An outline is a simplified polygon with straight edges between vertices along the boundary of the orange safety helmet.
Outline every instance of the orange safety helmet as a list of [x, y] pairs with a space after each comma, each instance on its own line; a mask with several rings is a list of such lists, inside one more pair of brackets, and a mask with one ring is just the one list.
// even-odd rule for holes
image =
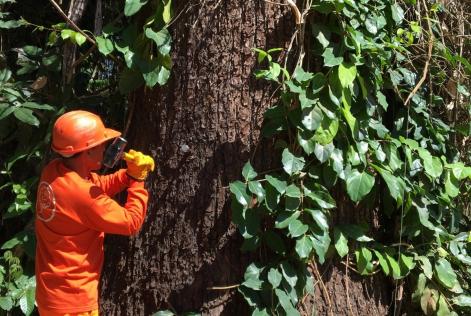
[[52, 133], [52, 149], [63, 156], [69, 157], [76, 153], [83, 151], [103, 143], [109, 140], [117, 137], [121, 135], [121, 133], [115, 130], [111, 129], [105, 127], [100, 117], [90, 112], [80, 110], [68, 112], [60, 116], [55, 122]]

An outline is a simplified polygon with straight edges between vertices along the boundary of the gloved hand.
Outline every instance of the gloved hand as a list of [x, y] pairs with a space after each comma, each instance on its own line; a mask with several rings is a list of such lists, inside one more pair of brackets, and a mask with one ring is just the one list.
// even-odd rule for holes
[[154, 165], [154, 161], [152, 157], [145, 155], [141, 152], [137, 151], [131, 149], [129, 152], [125, 153], [123, 157], [127, 164], [127, 174], [131, 177], [135, 179], [140, 181], [144, 181], [147, 176], [149, 171], [153, 171], [155, 166]]

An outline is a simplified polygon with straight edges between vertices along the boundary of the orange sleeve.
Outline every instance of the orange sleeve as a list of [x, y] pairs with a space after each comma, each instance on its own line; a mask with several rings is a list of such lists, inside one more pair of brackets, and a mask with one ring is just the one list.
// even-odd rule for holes
[[[127, 199], [124, 208], [106, 194], [99, 186], [90, 186], [88, 198], [79, 199], [77, 208], [82, 210], [78, 215], [82, 223], [86, 226], [94, 230], [101, 231], [107, 233], [125, 235], [132, 235], [138, 232], [144, 220], [147, 211], [148, 193], [144, 187], [144, 183], [132, 180], [129, 180], [130, 185], [127, 191]], [[92, 201], [90, 204], [90, 197]]]
[[101, 188], [107, 195], [111, 197], [124, 190], [129, 184], [129, 178], [126, 173], [126, 169], [121, 169], [112, 174], [106, 175], [99, 175], [95, 173], [91, 173], [90, 181]]

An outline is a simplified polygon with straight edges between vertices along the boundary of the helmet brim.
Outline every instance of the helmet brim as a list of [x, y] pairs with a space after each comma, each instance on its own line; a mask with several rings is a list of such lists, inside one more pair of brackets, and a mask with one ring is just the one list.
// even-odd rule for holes
[[56, 152], [66, 157], [81, 152], [99, 145], [115, 138], [121, 136], [121, 132], [109, 128], [105, 128], [104, 137], [97, 141], [90, 143], [85, 146], [81, 148], [74, 148], [63, 150], [56, 148], [52, 144], [52, 149]]

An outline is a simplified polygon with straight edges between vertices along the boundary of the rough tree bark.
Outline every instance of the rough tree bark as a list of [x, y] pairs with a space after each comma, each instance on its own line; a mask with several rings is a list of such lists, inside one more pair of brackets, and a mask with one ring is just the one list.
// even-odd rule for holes
[[[295, 26], [293, 17], [288, 7], [276, 5], [263, 1], [215, 1], [194, 2], [175, 1], [176, 15], [181, 14], [170, 28], [174, 40], [172, 77], [164, 89], [144, 89], [134, 94], [134, 111], [128, 136], [131, 147], [152, 153], [157, 163], [157, 172], [148, 179], [147, 185], [151, 193], [148, 215], [139, 236], [131, 238], [109, 236], [106, 243], [106, 258], [102, 282], [101, 310], [104, 315], [150, 315], [160, 309], [172, 309], [179, 313], [187, 311], [198, 311], [206, 315], [246, 315], [249, 311], [236, 289], [212, 290], [208, 287], [233, 285], [241, 282], [249, 258], [240, 252], [241, 238], [231, 222], [229, 182], [240, 178], [241, 167], [257, 147], [255, 166], [263, 170], [271, 162], [271, 154], [260, 149], [265, 145], [259, 145], [259, 130], [264, 110], [272, 104], [273, 87], [263, 81], [254, 79], [253, 72], [257, 65], [252, 48], [287, 47]], [[316, 294], [307, 308], [316, 310], [320, 316], [332, 310], [337, 315], [349, 315], [349, 308], [345, 298], [344, 270], [339, 269], [340, 265], [330, 264], [319, 268], [329, 293], [329, 300], [320, 282], [316, 283]], [[350, 278], [350, 298], [355, 314], [364, 315], [372, 312], [376, 315], [385, 313], [383, 292], [367, 295], [368, 286], [373, 282]]]

